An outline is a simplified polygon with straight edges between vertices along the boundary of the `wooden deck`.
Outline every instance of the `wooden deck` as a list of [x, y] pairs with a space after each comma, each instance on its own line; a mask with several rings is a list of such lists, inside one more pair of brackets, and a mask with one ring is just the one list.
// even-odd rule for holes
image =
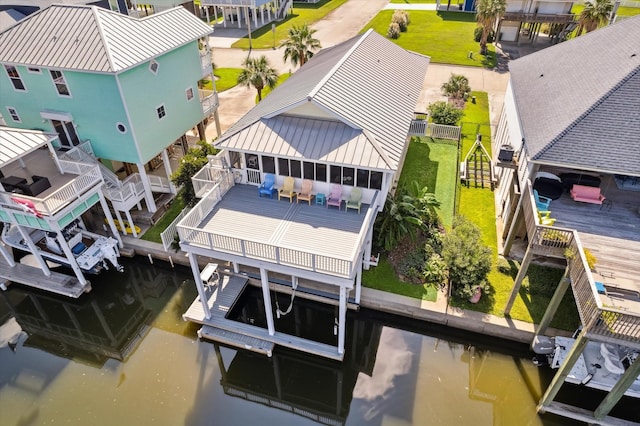
[[289, 203], [287, 199], [278, 200], [276, 194], [273, 199], [258, 196], [256, 187], [248, 185], [234, 185], [201, 224], [201, 228], [232, 236], [236, 238], [328, 256], [349, 260], [353, 260], [355, 256], [368, 207], [364, 204], [359, 215], [356, 210], [344, 211], [344, 204], [339, 212], [336, 208], [302, 202]]
[[91, 286], [88, 281], [86, 285], [82, 285], [76, 277], [63, 274], [52, 271], [50, 276], [47, 276], [38, 268], [17, 263], [15, 267], [11, 267], [1, 255], [0, 257], [0, 282], [4, 280], [47, 291], [74, 298], [79, 298], [82, 294], [91, 290]]
[[597, 259], [596, 270], [604, 280], [607, 285], [619, 286], [640, 292], [640, 192], [623, 190], [618, 189], [612, 177], [606, 176], [602, 178], [601, 191], [611, 202], [610, 206], [585, 203], [573, 201], [568, 193], [563, 193], [560, 199], [552, 201], [550, 206], [551, 216], [557, 219], [553, 227], [561, 227], [577, 230], [583, 247], [589, 250]]
[[[261, 352], [262, 348], [268, 348], [268, 342], [324, 357], [341, 361], [344, 354], [338, 354], [337, 347], [294, 336], [276, 332], [274, 336], [269, 335], [268, 330], [263, 328], [226, 319], [227, 314], [233, 307], [248, 283], [248, 279], [240, 277], [221, 274], [221, 283], [212, 286], [211, 290], [207, 289], [208, 303], [211, 313], [211, 319], [206, 319], [198, 296], [183, 315], [183, 319], [189, 321], [213, 328], [230, 332], [226, 333], [214, 332], [208, 328], [203, 327], [201, 332], [203, 338], [208, 338], [238, 347]], [[266, 349], [262, 352], [267, 353]]]

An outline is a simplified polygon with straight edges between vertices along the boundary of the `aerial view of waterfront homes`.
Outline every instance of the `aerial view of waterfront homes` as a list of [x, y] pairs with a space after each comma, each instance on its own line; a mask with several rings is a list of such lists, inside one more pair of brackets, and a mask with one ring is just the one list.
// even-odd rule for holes
[[[428, 424], [431, 418], [439, 424], [640, 425], [640, 37], [640, 1], [436, 0], [149, 0], [143, 3], [121, 0], [0, 0], [0, 410], [11, 424], [73, 423], [96, 424], [141, 423], [156, 407], [159, 424], [241, 424], [260, 418], [267, 424]], [[422, 381], [441, 338], [464, 363], [463, 383]], [[77, 367], [34, 373], [39, 365], [58, 365], [65, 358], [103, 372], [86, 393], [103, 402], [86, 411], [67, 408], [81, 396], [68, 390], [85, 373]], [[118, 390], [136, 380], [134, 395], [154, 387], [140, 384], [153, 376], [183, 402], [157, 395], [137, 406], [115, 402]], [[398, 330], [423, 341], [401, 356], [384, 356]], [[426, 409], [417, 397], [423, 387], [451, 398]], [[517, 402], [497, 393], [501, 379], [522, 385]], [[189, 345], [162, 346], [159, 332], [188, 339]], [[185, 363], [183, 377], [176, 379], [159, 350], [175, 365]], [[410, 393], [398, 383], [415, 368]], [[386, 380], [378, 399], [365, 397]], [[404, 412], [402, 395], [416, 399]], [[31, 353], [18, 363], [13, 354]], [[189, 381], [170, 389], [171, 380]], [[456, 402], [456, 386], [466, 389]], [[134, 367], [139, 356], [149, 365]], [[464, 406], [470, 417], [456, 414]]]

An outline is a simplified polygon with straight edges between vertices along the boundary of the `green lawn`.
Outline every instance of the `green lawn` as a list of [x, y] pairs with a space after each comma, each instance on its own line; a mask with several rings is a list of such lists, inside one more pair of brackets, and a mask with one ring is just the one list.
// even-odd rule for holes
[[[403, 48], [432, 57], [430, 62], [492, 68], [497, 64], [494, 45], [488, 44], [489, 53], [486, 57], [479, 54], [479, 44], [473, 40], [473, 34], [476, 27], [475, 15], [467, 13], [426, 11], [409, 11], [410, 22], [407, 32], [401, 34], [399, 38], [393, 41]], [[392, 10], [384, 10], [379, 13], [363, 28], [362, 32], [371, 28], [385, 36], [393, 13]], [[473, 53], [472, 58], [468, 57], [469, 51]]]
[[390, 3], [401, 4], [417, 4], [432, 3], [436, 3], [436, 0], [390, 0]]
[[[503, 274], [497, 270], [497, 244], [498, 236], [496, 231], [494, 193], [488, 188], [475, 188], [472, 183], [469, 188], [462, 186], [460, 193], [460, 203], [459, 214], [466, 216], [481, 229], [483, 242], [494, 251], [494, 263], [488, 279], [494, 291], [483, 296], [479, 304], [474, 305], [466, 302], [452, 301], [453, 305], [503, 317], [503, 310], [509, 297], [519, 265], [517, 262], [510, 261], [511, 269], [510, 274]], [[531, 265], [511, 312], [512, 318], [530, 322], [539, 322], [563, 273], [562, 269]], [[483, 134], [482, 143], [491, 153], [488, 96], [483, 92], [472, 92], [472, 96], [476, 96], [476, 103], [467, 102], [462, 124], [463, 134], [461, 157], [464, 158], [476, 139], [476, 133]], [[580, 324], [572, 293], [568, 292], [551, 326], [570, 330], [574, 329]]]
[[242, 70], [241, 68], [218, 68], [214, 70], [214, 75], [217, 79], [216, 80], [216, 88], [218, 92], [222, 92], [236, 86], [238, 84], [237, 79]]
[[420, 285], [402, 282], [398, 279], [390, 263], [381, 258], [380, 262], [377, 266], [363, 272], [362, 283], [366, 287], [415, 298], [435, 302], [437, 297], [437, 291], [434, 286], [426, 285]]
[[[306, 24], [310, 25], [324, 17], [335, 9], [343, 4], [348, 0], [324, 0], [314, 4], [300, 4], [296, 3], [291, 14], [284, 20], [276, 23], [275, 40], [276, 48], [282, 41], [287, 39], [289, 29], [294, 25], [299, 25]], [[266, 25], [252, 32], [252, 48], [257, 49], [263, 49], [272, 48], [274, 44], [274, 37], [271, 29], [271, 25]], [[247, 36], [232, 44], [231, 48], [249, 49], [249, 40]]]
[[[626, 7], [620, 6], [617, 11], [617, 15], [621, 17], [628, 17], [635, 16], [640, 14], [640, 8], [632, 7]], [[571, 13], [578, 15], [581, 13], [584, 8], [584, 4], [574, 4], [571, 9]]]
[[182, 197], [178, 195], [171, 204], [169, 208], [158, 222], [150, 228], [142, 235], [141, 239], [148, 241], [159, 243], [162, 243], [160, 235], [185, 207]]

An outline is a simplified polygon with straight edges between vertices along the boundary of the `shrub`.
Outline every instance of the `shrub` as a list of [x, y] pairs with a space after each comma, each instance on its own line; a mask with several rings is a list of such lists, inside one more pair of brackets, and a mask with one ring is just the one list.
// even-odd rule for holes
[[449, 269], [449, 277], [452, 288], [452, 294], [461, 299], [468, 299], [473, 296], [477, 287], [487, 289], [488, 285], [486, 278], [491, 268], [491, 249], [481, 243], [480, 229], [474, 224], [462, 216], [454, 218], [451, 232], [444, 236], [442, 256]]
[[[483, 28], [482, 26], [478, 26], [474, 31], [474, 38], [475, 42], [480, 42], [482, 35]], [[495, 32], [494, 30], [490, 30], [487, 39], [487, 43], [491, 43], [495, 41]]]
[[462, 75], [452, 73], [448, 81], [442, 84], [441, 88], [444, 94], [451, 97], [459, 99], [463, 98], [465, 93], [470, 93], [471, 91], [468, 78]]
[[438, 101], [428, 105], [428, 109], [433, 122], [437, 124], [452, 125], [457, 125], [457, 124], [464, 114], [463, 110], [458, 109], [451, 105], [447, 102], [443, 101]]
[[440, 255], [434, 252], [427, 260], [424, 265], [422, 272], [423, 277], [425, 282], [436, 285], [437, 287], [441, 289], [445, 287], [447, 275], [447, 267], [446, 263]]
[[410, 23], [408, 14], [405, 10], [401, 10], [397, 9], [394, 13], [392, 17], [392, 23], [397, 23], [401, 32], [406, 32], [407, 30], [408, 24]]
[[207, 156], [214, 155], [219, 151], [213, 145], [203, 141], [198, 141], [198, 147], [188, 149], [187, 154], [182, 159], [178, 168], [171, 176], [171, 180], [175, 186], [184, 186], [183, 198], [186, 205], [194, 205], [197, 201], [191, 179], [208, 161]]
[[503, 257], [499, 257], [497, 263], [497, 270], [501, 273], [505, 274], [506, 275], [510, 275], [511, 271], [511, 266], [507, 259]]
[[391, 22], [389, 26], [387, 34], [387, 37], [393, 39], [397, 39], [400, 35], [400, 28], [398, 24], [394, 22]]
[[422, 271], [425, 263], [425, 259], [423, 251], [417, 250], [406, 255], [398, 265], [398, 274], [402, 275], [406, 278], [415, 283], [419, 283], [422, 278]]

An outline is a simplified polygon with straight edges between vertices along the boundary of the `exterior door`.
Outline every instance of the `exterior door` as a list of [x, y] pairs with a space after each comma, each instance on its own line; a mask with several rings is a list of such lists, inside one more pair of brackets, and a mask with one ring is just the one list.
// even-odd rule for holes
[[77, 134], [75, 127], [71, 121], [65, 121], [51, 120], [54, 128], [59, 137], [62, 148], [69, 149], [80, 144], [80, 139]]

